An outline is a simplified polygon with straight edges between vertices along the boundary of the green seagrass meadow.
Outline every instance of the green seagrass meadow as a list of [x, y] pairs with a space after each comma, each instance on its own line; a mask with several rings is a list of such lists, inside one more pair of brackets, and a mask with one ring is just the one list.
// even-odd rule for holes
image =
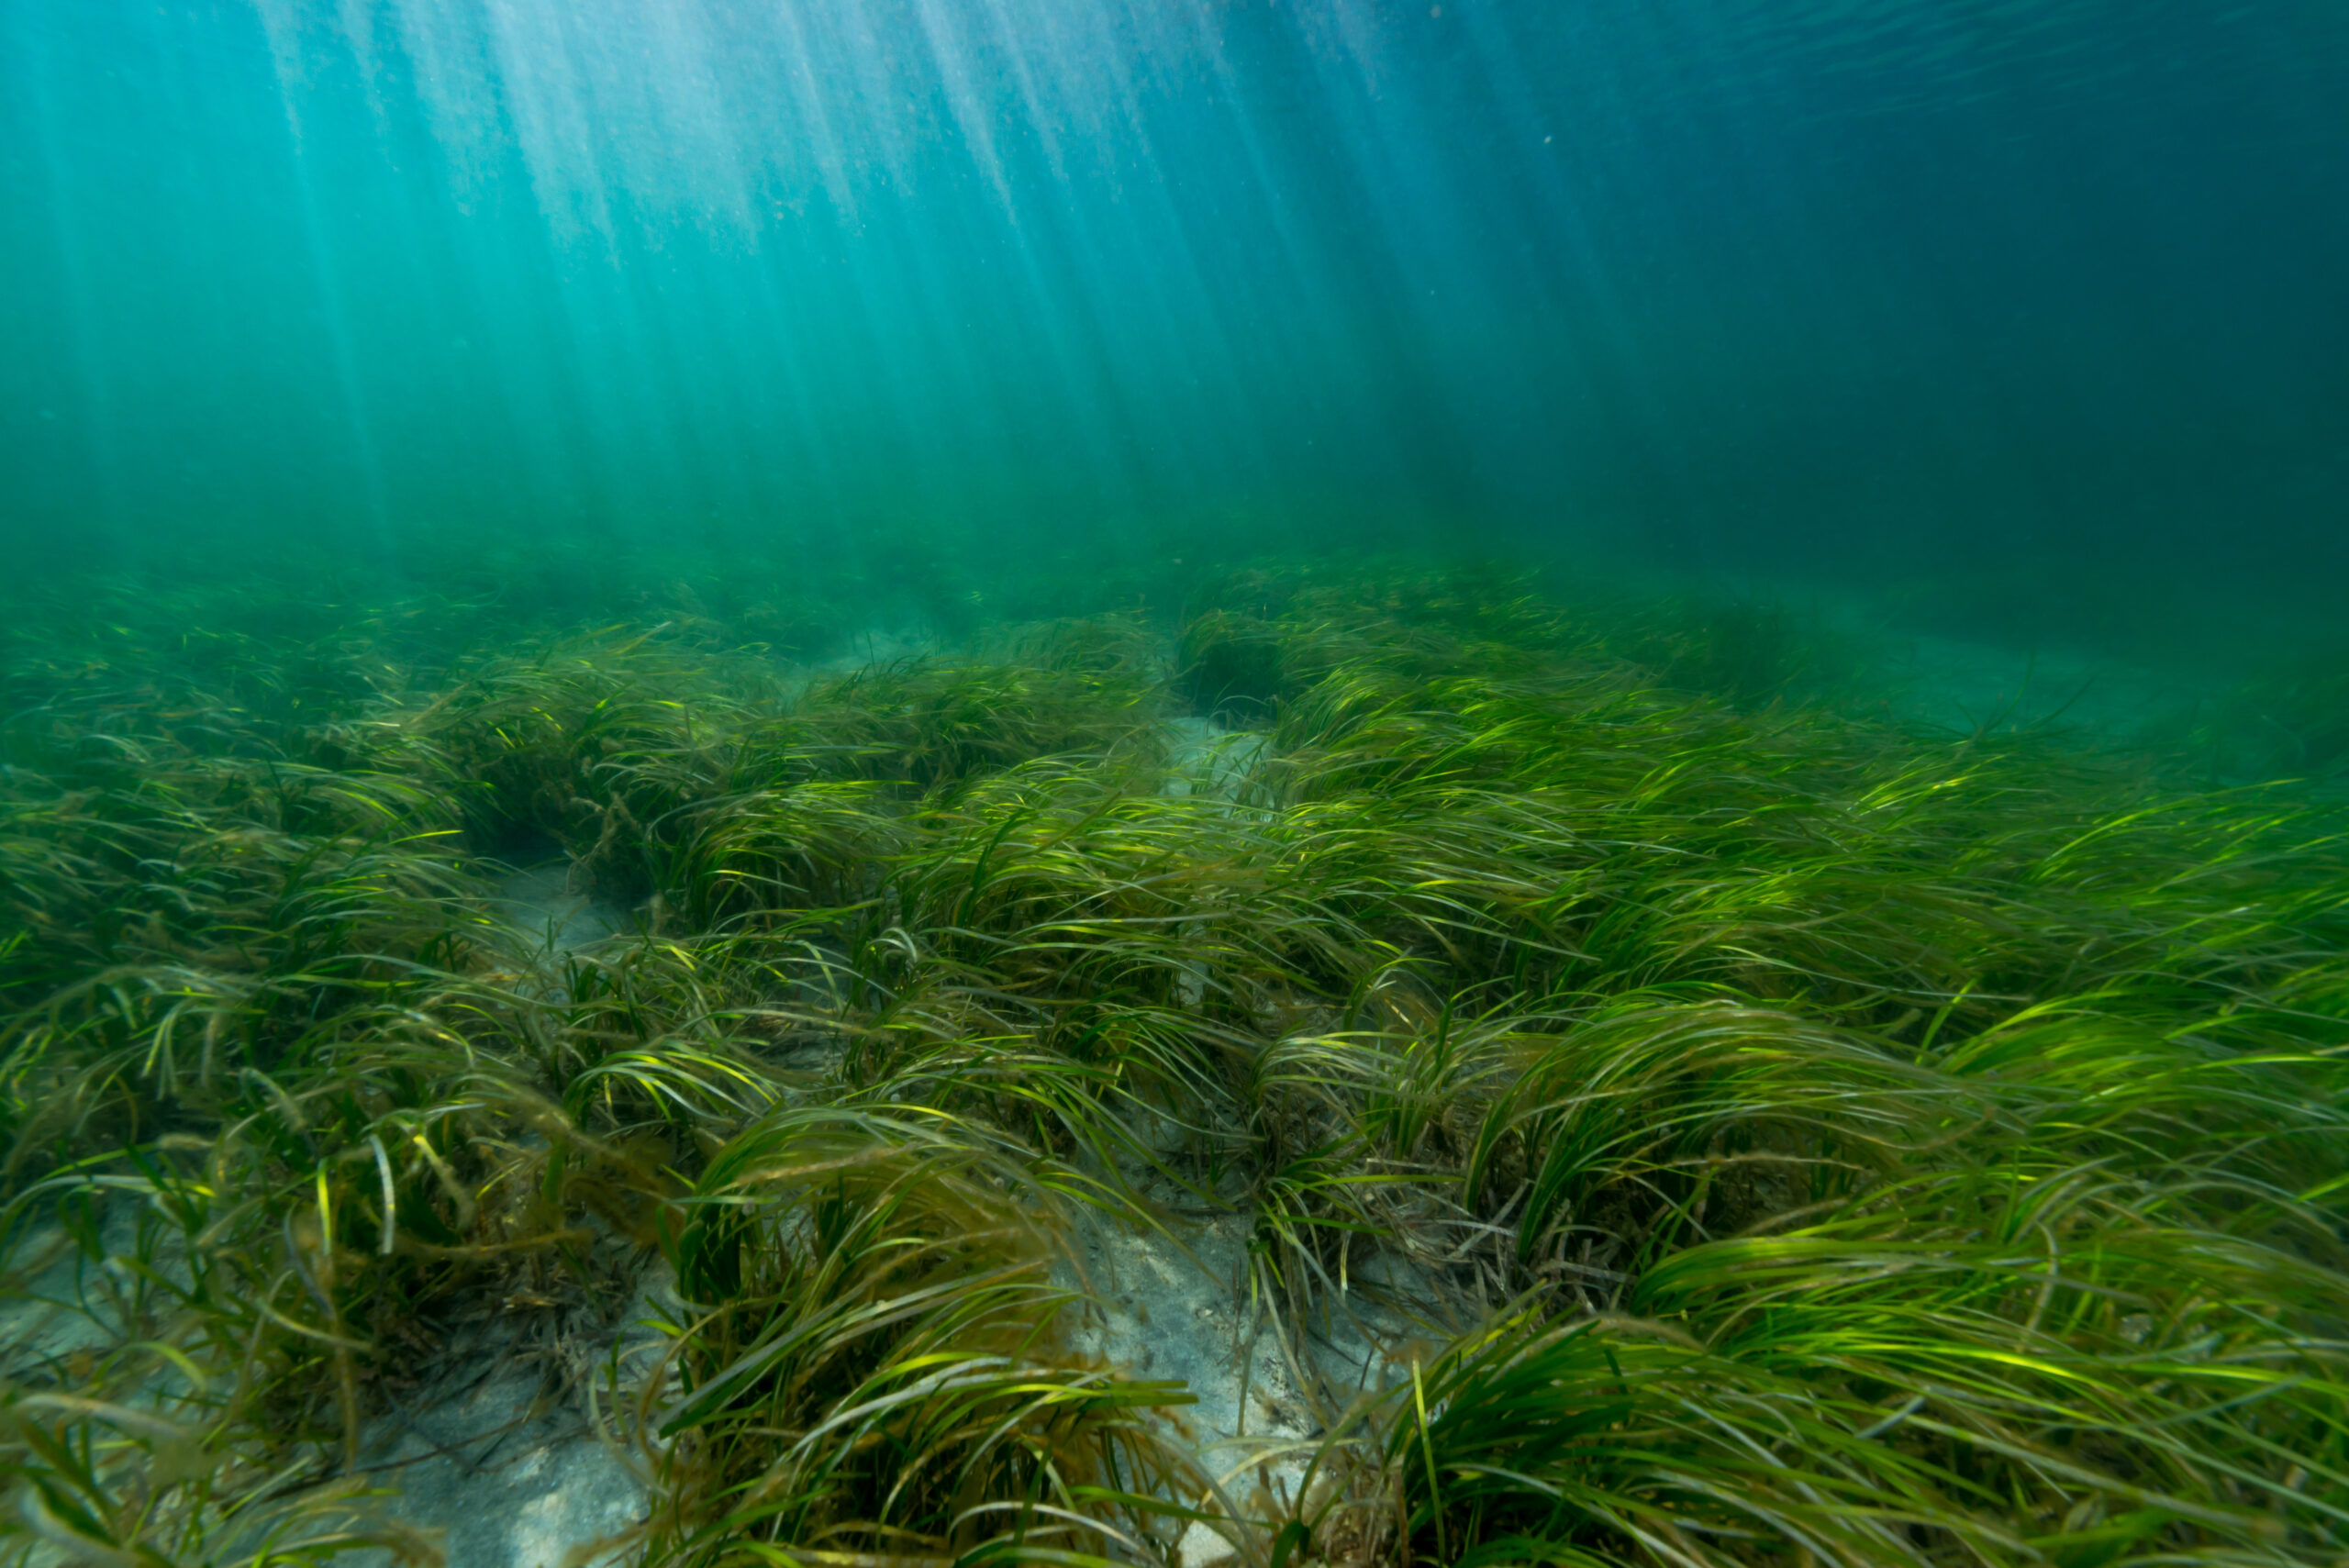
[[[2323, 688], [2258, 691], [2300, 775], [2251, 784], [2212, 762], [2212, 725], [2131, 749], [2061, 725], [1929, 732], [1866, 698], [1865, 655], [1778, 611], [1584, 593], [1502, 567], [1394, 556], [1203, 570], [1159, 597], [1115, 584], [1031, 606], [941, 599], [928, 651], [891, 653], [837, 606], [721, 576], [545, 595], [162, 582], [58, 587], [11, 619], [0, 682], [0, 1243], [16, 1320], [0, 1370], [1, 1547], [10, 1563], [237, 1568], [436, 1547], [382, 1507], [398, 1477], [362, 1460], [475, 1318], [624, 1312], [648, 1279], [667, 1282], [651, 1359], [574, 1370], [653, 1499], [622, 1551], [653, 1568], [1031, 1563], [1836, 1565], [2349, 1562], [2349, 815], [2317, 775], [2347, 746]], [[1249, 1237], [1233, 1309], [1297, 1373], [1308, 1437], [1210, 1444], [1186, 1417], [1187, 1390], [1081, 1349], [1097, 1287], [1076, 1239], [1105, 1227], [1185, 1241], [1181, 1210], [1238, 1216]], [[500, 902], [515, 873], [550, 867], [622, 929], [568, 946]], [[1313, 1351], [1350, 1322], [1384, 1336], [1386, 1373], [1341, 1386]]]

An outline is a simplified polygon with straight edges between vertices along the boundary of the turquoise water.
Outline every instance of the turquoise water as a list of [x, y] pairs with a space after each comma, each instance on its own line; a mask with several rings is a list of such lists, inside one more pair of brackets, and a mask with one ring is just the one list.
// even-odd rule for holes
[[1892, 588], [1941, 620], [2009, 638], [2204, 630], [2206, 642], [2324, 614], [2349, 571], [2349, 12], [2335, 5], [1694, 0], [8, 0], [0, 6], [0, 528], [15, 551], [107, 564], [197, 557], [239, 571], [295, 549], [376, 568], [561, 545], [777, 552], [795, 570], [974, 572], [1364, 538], [1559, 549], [1717, 576]]

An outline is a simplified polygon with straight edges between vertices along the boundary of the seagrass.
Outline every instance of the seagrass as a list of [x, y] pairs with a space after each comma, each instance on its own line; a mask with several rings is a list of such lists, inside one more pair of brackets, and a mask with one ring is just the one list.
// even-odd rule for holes
[[[1779, 610], [1603, 594], [1489, 564], [1263, 562], [1197, 578], [1179, 617], [1107, 609], [965, 630], [952, 648], [856, 664], [846, 626], [716, 585], [659, 596], [597, 573], [546, 601], [243, 586], [63, 595], [10, 629], [0, 787], [0, 1091], [11, 1307], [78, 1327], [19, 1334], [0, 1368], [1, 1536], [13, 1561], [242, 1564], [432, 1547], [371, 1508], [360, 1448], [482, 1303], [614, 1300], [658, 1273], [676, 1292], [657, 1374], [607, 1390], [656, 1498], [631, 1551], [652, 1563], [1164, 1562], [1194, 1522], [1247, 1563], [2335, 1562], [2348, 1547], [2349, 846], [2338, 801], [2305, 781], [2210, 785], [2207, 751], [2121, 752], [2055, 727], [1933, 733], [1880, 717], [1853, 647]], [[1163, 1193], [1241, 1214], [1251, 1236], [1240, 1304], [1257, 1330], [1302, 1347], [1380, 1290], [1379, 1259], [1422, 1283], [1381, 1384], [1308, 1388], [1319, 1433], [1263, 1461], [1299, 1468], [1302, 1488], [1222, 1488], [1176, 1421], [1187, 1394], [1073, 1350], [1089, 1289], [1073, 1237], [1097, 1223], [1181, 1235]], [[543, 863], [627, 919], [616, 937], [564, 951], [500, 912], [507, 877]]]

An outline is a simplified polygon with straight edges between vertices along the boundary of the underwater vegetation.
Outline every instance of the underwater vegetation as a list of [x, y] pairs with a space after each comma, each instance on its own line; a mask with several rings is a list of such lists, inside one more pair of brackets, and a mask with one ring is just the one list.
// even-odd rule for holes
[[[11, 1562], [229, 1565], [435, 1548], [376, 1507], [366, 1433], [400, 1415], [469, 1322], [621, 1314], [656, 1275], [672, 1294], [648, 1367], [574, 1365], [654, 1497], [629, 1551], [651, 1565], [1163, 1562], [1198, 1546], [1256, 1568], [1308, 1564], [2339, 1563], [2349, 1545], [2349, 817], [2305, 784], [2229, 786], [2050, 729], [1932, 735], [1823, 699], [1852, 662], [1784, 618], [1545, 593], [1497, 568], [1322, 560], [1203, 575], [1182, 607], [978, 626], [952, 650], [835, 667], [789, 663], [761, 628], [819, 623], [770, 604], [529, 615], [488, 597], [63, 594], [12, 621], [0, 685], [0, 1076], [6, 1285], [20, 1315], [0, 1366], [1, 1538]], [[1107, 1227], [1182, 1238], [1171, 1195], [1245, 1226], [1241, 1318], [1295, 1372], [1306, 1437], [1204, 1445], [1184, 1421], [1187, 1392], [1081, 1348], [1094, 1290], [1079, 1238]], [[501, 914], [506, 878], [550, 862], [629, 929], [568, 947]], [[1312, 1349], [1348, 1330], [1383, 1339], [1385, 1373], [1342, 1385]]]

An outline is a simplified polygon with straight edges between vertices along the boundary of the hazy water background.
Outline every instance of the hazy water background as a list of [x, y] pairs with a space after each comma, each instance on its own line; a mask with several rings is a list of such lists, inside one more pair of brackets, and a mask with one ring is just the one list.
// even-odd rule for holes
[[456, 554], [527, 567], [550, 546], [673, 550], [834, 574], [990, 572], [1348, 539], [1552, 548], [1722, 579], [1898, 593], [1925, 618], [1989, 637], [2101, 639], [2191, 654], [2263, 636], [2320, 636], [2349, 575], [2349, 6], [2324, 0], [0, 0], [0, 529], [17, 585], [63, 567], [206, 560], [233, 573], [319, 555], [392, 578]]

